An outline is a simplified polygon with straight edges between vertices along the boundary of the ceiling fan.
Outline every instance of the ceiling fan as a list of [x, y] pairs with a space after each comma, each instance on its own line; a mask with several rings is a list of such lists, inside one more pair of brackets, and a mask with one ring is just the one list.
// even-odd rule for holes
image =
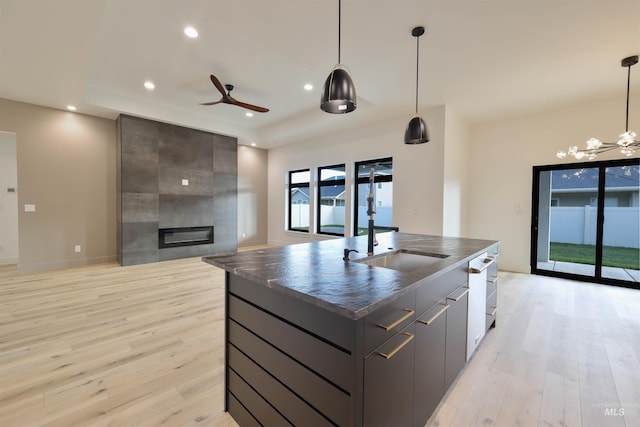
[[223, 103], [234, 105], [254, 111], [264, 113], [269, 111], [269, 109], [262, 107], [253, 105], [239, 101], [231, 97], [230, 93], [234, 88], [234, 86], [230, 84], [226, 84], [223, 86], [219, 80], [213, 75], [210, 75], [210, 78], [213, 84], [218, 90], [222, 94], [222, 98], [220, 100], [213, 102], [202, 103], [199, 105], [213, 105]]

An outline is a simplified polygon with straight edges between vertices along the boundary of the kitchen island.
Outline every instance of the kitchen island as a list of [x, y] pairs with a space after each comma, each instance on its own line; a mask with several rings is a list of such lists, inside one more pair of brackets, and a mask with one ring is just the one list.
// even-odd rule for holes
[[[488, 285], [481, 297], [487, 301], [486, 318], [482, 319], [482, 330], [495, 323], [495, 294], [498, 242], [494, 241], [398, 233], [380, 233], [373, 257], [367, 257], [367, 236], [323, 241], [206, 257], [204, 261], [226, 270], [226, 408], [241, 426], [265, 425], [334, 426], [422, 426], [466, 362], [469, 295], [469, 271], [491, 270]], [[383, 255], [398, 252], [412, 261], [391, 264], [392, 258]], [[470, 270], [470, 262], [479, 258], [483, 264]], [[358, 251], [345, 254], [345, 249]]]

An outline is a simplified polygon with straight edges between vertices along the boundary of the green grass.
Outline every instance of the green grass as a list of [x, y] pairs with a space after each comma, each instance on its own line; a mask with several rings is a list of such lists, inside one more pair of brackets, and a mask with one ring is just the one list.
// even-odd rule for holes
[[[593, 265], [595, 264], [595, 245], [584, 245], [550, 242], [550, 258], [551, 260]], [[603, 266], [640, 270], [640, 253], [638, 249], [632, 248], [613, 247], [605, 246], [603, 249]]]

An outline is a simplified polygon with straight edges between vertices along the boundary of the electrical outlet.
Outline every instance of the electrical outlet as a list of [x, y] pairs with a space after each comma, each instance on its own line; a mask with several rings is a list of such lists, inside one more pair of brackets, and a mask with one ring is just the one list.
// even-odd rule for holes
[[36, 212], [36, 208], [35, 204], [25, 204], [24, 207], [24, 211], [27, 212]]
[[184, 186], [188, 186], [189, 184], [189, 180], [187, 179], [182, 179], [182, 185]]
[[243, 232], [242, 234], [242, 238], [246, 238], [246, 233]]
[[74, 247], [76, 253], [80, 253], [81, 251], [81, 245], [75, 245], [75, 249]]

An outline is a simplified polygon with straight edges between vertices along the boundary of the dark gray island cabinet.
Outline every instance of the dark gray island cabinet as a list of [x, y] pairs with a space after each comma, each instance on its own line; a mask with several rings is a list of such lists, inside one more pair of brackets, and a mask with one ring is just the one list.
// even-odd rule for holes
[[[384, 427], [423, 426], [467, 361], [468, 299], [471, 294], [478, 294], [488, 309], [481, 330], [495, 324], [497, 299], [494, 294], [487, 295], [487, 288], [497, 292], [497, 241], [395, 233], [379, 234], [373, 262], [368, 261], [366, 236], [332, 240], [206, 257], [204, 261], [226, 270], [226, 408], [240, 426], [349, 426]], [[481, 293], [469, 293], [470, 263], [480, 257], [483, 264], [493, 269]], [[430, 263], [381, 265], [384, 255], [399, 252], [428, 256]], [[357, 250], [348, 262], [342, 260], [344, 248]]]

